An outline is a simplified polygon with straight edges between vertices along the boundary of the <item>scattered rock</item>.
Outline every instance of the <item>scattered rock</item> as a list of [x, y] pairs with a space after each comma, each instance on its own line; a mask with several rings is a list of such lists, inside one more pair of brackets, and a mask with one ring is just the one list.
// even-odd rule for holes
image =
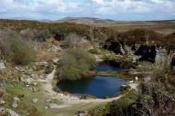
[[18, 97], [14, 97], [13, 100], [12, 106], [13, 108], [17, 108], [18, 106], [18, 102], [19, 104], [20, 100]]
[[51, 61], [56, 64], [57, 64], [59, 60], [60, 59], [56, 58]]
[[12, 106], [13, 108], [17, 108], [18, 106], [18, 104], [17, 103], [13, 103]]
[[123, 84], [125, 85], [121, 85], [121, 91], [124, 91], [130, 89], [130, 87], [131, 86], [127, 85]]
[[31, 78], [36, 79], [39, 77], [37, 74], [31, 74]]
[[48, 64], [50, 65], [46, 66], [45, 70], [45, 74], [49, 74], [53, 71], [54, 67], [52, 64]]
[[77, 112], [78, 113], [74, 116], [88, 116], [88, 112], [84, 111], [81, 111]]
[[135, 79], [135, 81], [138, 81], [138, 76], [136, 76]]
[[32, 92], [36, 92], [39, 91], [37, 88], [33, 87], [31, 88]]
[[26, 85], [30, 85], [34, 83], [32, 82], [35, 81], [31, 78], [28, 78], [24, 80], [24, 82]]
[[36, 71], [39, 71], [44, 70], [47, 65], [48, 67], [48, 62], [36, 62], [34, 66], [33, 65], [33, 69]]
[[81, 98], [79, 99], [96, 99], [96, 97], [95, 96], [87, 95], [83, 95], [79, 97]]
[[135, 82], [132, 80], [128, 82], [130, 83], [128, 84], [131, 84]]
[[4, 108], [0, 108], [0, 115], [4, 116], [3, 115], [7, 116], [5, 115], [10, 116], [19, 116], [19, 114], [18, 114], [14, 111], [10, 109]]
[[0, 105], [2, 105], [6, 103], [3, 99], [0, 99]]
[[4, 85], [5, 84], [5, 80], [0, 80], [0, 87]]
[[39, 84], [37, 82], [33, 82], [33, 85], [36, 86]]
[[17, 65], [15, 68], [16, 70], [21, 72], [25, 72], [25, 69], [21, 67], [17, 67]]
[[6, 68], [5, 64], [2, 62], [0, 62], [0, 70], [2, 70]]
[[54, 103], [50, 103], [52, 104], [49, 104], [49, 108], [52, 109], [56, 109], [60, 108], [60, 105]]
[[133, 56], [133, 58], [132, 63], [136, 63], [141, 57], [142, 56], [135, 56], [137, 55]]
[[39, 101], [37, 100], [39, 99], [36, 98], [32, 99], [33, 104], [34, 103], [37, 103]]
[[50, 52], [55, 52], [62, 51], [61, 47], [59, 46], [51, 45], [53, 46], [49, 46], [51, 47], [47, 50]]

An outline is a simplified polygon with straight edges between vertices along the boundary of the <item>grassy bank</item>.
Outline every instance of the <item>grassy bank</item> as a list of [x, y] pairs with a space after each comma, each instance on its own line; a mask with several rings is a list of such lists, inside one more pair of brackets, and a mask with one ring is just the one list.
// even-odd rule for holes
[[129, 74], [128, 71], [109, 71], [105, 72], [97, 72], [97, 76], [101, 76], [112, 77], [120, 78], [126, 80], [131, 80], [135, 77], [134, 76]]

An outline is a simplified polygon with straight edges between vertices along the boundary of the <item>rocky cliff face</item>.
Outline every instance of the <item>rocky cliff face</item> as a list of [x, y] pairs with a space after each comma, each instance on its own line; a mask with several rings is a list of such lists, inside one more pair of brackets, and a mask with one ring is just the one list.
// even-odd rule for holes
[[140, 60], [146, 60], [151, 62], [155, 62], [156, 52], [156, 46], [159, 42], [159, 41], [163, 36], [160, 34], [150, 30], [134, 29], [136, 30], [131, 30], [126, 32], [120, 33], [117, 35], [113, 37], [113, 36], [106, 40], [104, 47], [104, 48], [114, 52], [114, 53], [119, 54], [124, 54], [128, 51], [124, 49], [124, 46], [129, 46], [133, 48], [132, 50], [135, 52], [135, 55], [141, 56]]
[[175, 69], [175, 53], [173, 53], [171, 62], [171, 66], [174, 71]]
[[145, 61], [149, 61], [153, 63], [155, 62], [156, 52], [156, 46], [152, 45], [151, 46], [147, 45], [140, 45], [140, 47], [135, 51], [135, 55], [140, 56], [142, 57], [138, 60]]
[[156, 50], [156, 54], [155, 61], [156, 65], [163, 69], [170, 69], [172, 60], [173, 53], [170, 52], [169, 54], [168, 51], [164, 48], [157, 48]]
[[[156, 64], [157, 66], [168, 69], [169, 68], [171, 67], [175, 69], [175, 54], [172, 52], [167, 52], [169, 51], [165, 48], [156, 45], [146, 44], [148, 43], [143, 44], [139, 44], [135, 43], [137, 44], [131, 45], [128, 47], [132, 48], [132, 52], [134, 53], [135, 57], [139, 57], [138, 58], [137, 60], [142, 61], [148, 61]], [[117, 41], [119, 40], [113, 39], [112, 38], [107, 40], [106, 41], [103, 47], [103, 48], [113, 52], [117, 54], [123, 55], [127, 53], [128, 51], [124, 48], [129, 45], [124, 45], [123, 42]]]
[[114, 52], [114, 53], [122, 55], [127, 54], [128, 51], [125, 48], [125, 46], [130, 46], [128, 47], [132, 48], [132, 52], [134, 53], [136, 57], [138, 56], [140, 57], [136, 60], [143, 61], [147, 61], [151, 62], [163, 67], [170, 67], [171, 64], [172, 68], [175, 64], [175, 59], [169, 51], [174, 49], [169, 49], [174, 47], [172, 46], [175, 46], [171, 44], [174, 43], [174, 36], [175, 34], [173, 33], [167, 36], [163, 36], [163, 35], [150, 30], [134, 29], [136, 30], [131, 30], [126, 32], [120, 33], [117, 35], [106, 40], [104, 45], [103, 48]]
[[108, 40], [106, 41], [104, 46], [103, 47], [103, 48], [108, 50], [111, 51], [112, 51], [117, 54], [125, 54], [125, 51], [122, 44], [119, 42], [115, 40], [109, 39], [111, 40]]

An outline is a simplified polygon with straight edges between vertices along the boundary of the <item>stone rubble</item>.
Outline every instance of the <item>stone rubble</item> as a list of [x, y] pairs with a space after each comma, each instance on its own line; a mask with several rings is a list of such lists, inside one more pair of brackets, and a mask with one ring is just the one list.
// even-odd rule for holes
[[20, 116], [18, 113], [10, 109], [5, 108], [1, 107], [3, 108], [0, 108], [0, 115], [1, 115], [4, 116], [2, 115], [13, 116]]
[[14, 97], [13, 99], [12, 106], [13, 108], [17, 108], [18, 106], [18, 102], [19, 104], [20, 100], [18, 97]]
[[39, 99], [36, 98], [32, 99], [33, 104], [34, 103], [37, 103], [39, 101], [37, 100]]
[[4, 63], [5, 62], [0, 62], [0, 70], [4, 70], [6, 67]]

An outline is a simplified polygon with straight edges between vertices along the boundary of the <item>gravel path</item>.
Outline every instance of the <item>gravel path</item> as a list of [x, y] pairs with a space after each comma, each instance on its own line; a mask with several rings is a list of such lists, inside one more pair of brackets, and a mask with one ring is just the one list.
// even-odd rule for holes
[[[123, 96], [125, 95], [120, 95], [116, 97], [104, 99], [80, 99], [79, 97], [71, 95], [70, 94], [66, 95], [62, 93], [58, 93], [53, 90], [52, 81], [53, 81], [56, 70], [56, 68], [54, 68], [54, 70], [48, 75], [46, 79], [42, 80], [37, 80], [42, 84], [42, 88], [44, 91], [45, 95], [51, 99], [55, 99], [60, 100], [64, 103], [56, 105], [53, 107], [57, 110], [59, 110], [60, 115], [64, 116], [64, 114], [67, 115], [71, 115], [67, 113], [71, 113], [73, 114], [79, 111], [88, 110], [86, 109], [92, 108], [101, 104], [104, 104], [110, 102], [114, 100], [117, 100]], [[131, 89], [137, 89], [137, 83], [133, 83], [129, 84], [131, 87]]]

